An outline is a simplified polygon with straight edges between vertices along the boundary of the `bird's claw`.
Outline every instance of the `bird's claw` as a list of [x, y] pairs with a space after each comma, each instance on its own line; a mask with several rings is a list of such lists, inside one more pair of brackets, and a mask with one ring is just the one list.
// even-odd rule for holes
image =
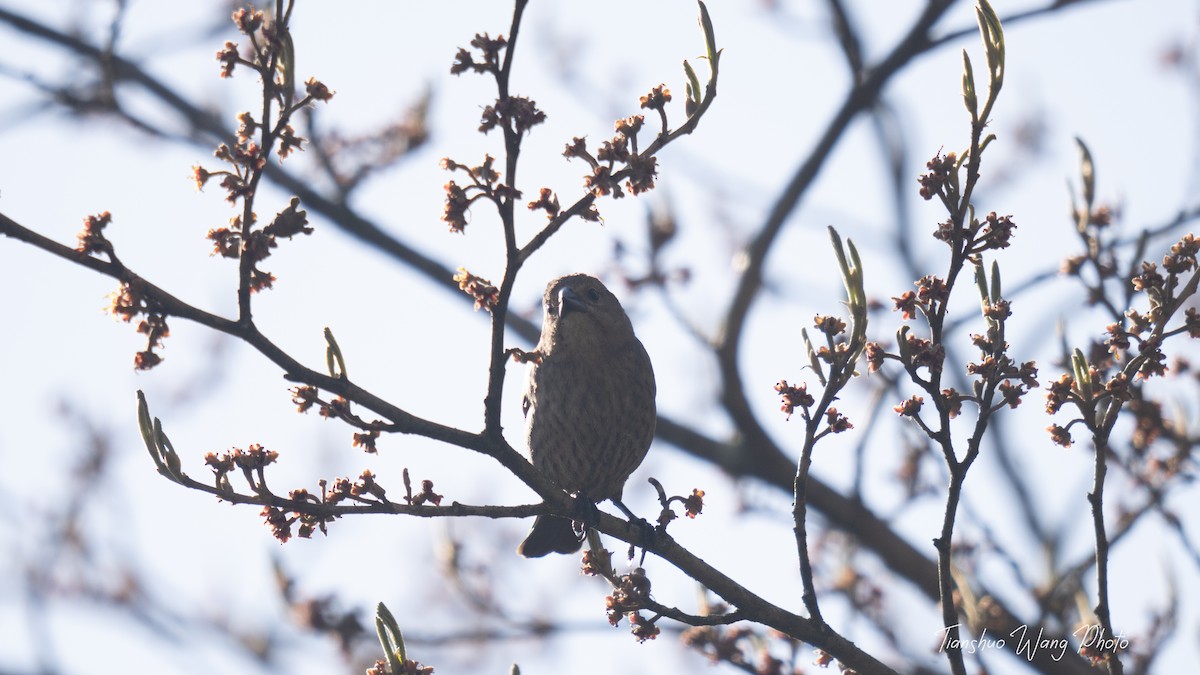
[[[648, 550], [654, 548], [655, 544], [656, 536], [660, 529], [650, 524], [647, 520], [636, 515], [629, 509], [618, 499], [610, 500], [620, 509], [627, 518], [630, 525], [640, 530], [641, 535], [640, 539], [642, 550], [641, 558], [639, 565], [644, 564], [644, 559]], [[635, 545], [631, 543], [628, 556], [631, 560], [634, 556]]]
[[586, 495], [578, 495], [574, 503], [572, 519], [586, 527], [595, 527], [599, 522], [600, 512], [597, 504], [586, 497]]
[[[655, 547], [656, 543], [656, 538], [660, 528], [652, 525], [645, 518], [638, 518], [630, 520], [630, 524], [641, 530], [642, 551], [638, 566], [644, 565], [645, 556], [649, 550]], [[633, 559], [633, 545], [631, 545], [629, 559]]]

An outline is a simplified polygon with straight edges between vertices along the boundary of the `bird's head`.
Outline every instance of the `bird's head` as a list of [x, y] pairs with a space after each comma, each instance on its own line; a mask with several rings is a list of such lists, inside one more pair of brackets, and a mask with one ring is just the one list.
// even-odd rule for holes
[[541, 348], [589, 349], [604, 350], [620, 347], [634, 337], [632, 325], [616, 297], [596, 278], [583, 274], [572, 274], [555, 279], [548, 284], [543, 300], [544, 312]]

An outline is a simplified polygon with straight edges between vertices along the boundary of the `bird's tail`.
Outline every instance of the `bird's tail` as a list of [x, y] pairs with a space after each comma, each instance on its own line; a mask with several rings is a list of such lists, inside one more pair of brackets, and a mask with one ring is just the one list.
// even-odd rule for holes
[[525, 557], [532, 558], [541, 557], [553, 552], [567, 554], [577, 552], [581, 547], [581, 537], [576, 534], [570, 519], [553, 516], [538, 516], [525, 540], [519, 546], [516, 552]]

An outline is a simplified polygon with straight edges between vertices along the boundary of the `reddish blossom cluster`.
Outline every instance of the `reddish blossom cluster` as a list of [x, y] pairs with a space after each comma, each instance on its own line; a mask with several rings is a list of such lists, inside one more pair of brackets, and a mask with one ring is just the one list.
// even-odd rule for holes
[[1009, 246], [1016, 227], [1010, 216], [1000, 216], [991, 211], [982, 222], [973, 219], [969, 227], [959, 227], [952, 218], [938, 224], [933, 237], [952, 246], [961, 246], [966, 255], [977, 255], [985, 251], [1003, 249]]
[[902, 416], [909, 417], [916, 417], [923, 406], [924, 401], [923, 397], [914, 395], [893, 408], [893, 411]]
[[380, 435], [380, 429], [371, 429], [364, 432], [357, 432], [352, 435], [352, 447], [361, 447], [366, 452], [370, 454], [375, 454], [379, 451], [376, 446], [376, 442]]
[[931, 340], [920, 338], [907, 333], [901, 350], [902, 358], [914, 370], [924, 367], [931, 372], [938, 372], [942, 370], [945, 357], [944, 347], [940, 344], [935, 344]]
[[245, 252], [255, 263], [251, 271], [250, 290], [256, 292], [272, 286], [275, 279], [273, 275], [258, 268], [258, 263], [270, 256], [273, 249], [277, 248], [279, 238], [290, 239], [299, 234], [308, 235], [315, 231], [308, 224], [306, 211], [299, 208], [300, 199], [292, 196], [288, 206], [276, 214], [271, 223], [261, 230], [252, 230], [246, 243], [242, 216], [235, 216], [230, 219], [230, 227], [214, 228], [205, 235], [214, 245], [212, 254], [226, 258], [237, 259]]
[[[289, 90], [292, 84], [291, 73], [283, 72], [292, 65], [288, 63], [286, 26], [266, 20], [264, 12], [255, 9], [239, 8], [232, 13], [232, 20], [242, 34], [250, 39], [251, 49], [248, 56], [242, 57], [237, 44], [228, 40], [216, 54], [216, 59], [221, 65], [220, 76], [229, 79], [239, 64], [253, 69], [266, 81], [268, 77], [274, 78], [272, 93], [290, 104], [293, 93]], [[334, 95], [326, 86], [311, 77], [305, 84], [306, 98], [292, 107], [299, 108], [313, 100], [327, 101]], [[286, 156], [287, 150], [281, 150], [281, 156]]]
[[1038, 386], [1036, 364], [1032, 360], [1018, 365], [1007, 355], [1008, 345], [1003, 338], [1004, 323], [1011, 315], [1011, 306], [1008, 300], [998, 298], [984, 302], [983, 314], [987, 321], [988, 329], [985, 335], [972, 334], [970, 338], [981, 353], [980, 360], [967, 364], [967, 373], [980, 378], [979, 387], [996, 382], [1003, 404], [1015, 409], [1020, 403], [1022, 396]]
[[939, 152], [934, 158], [928, 161], [926, 166], [929, 172], [920, 176], [918, 180], [921, 185], [920, 196], [926, 200], [930, 200], [936, 195], [944, 194], [945, 187], [952, 171], [956, 169], [957, 159], [956, 154], [952, 152], [944, 156]]
[[334, 92], [321, 82], [311, 77], [305, 81], [306, 96], [316, 101], [327, 102], [333, 97]]
[[1070, 400], [1075, 388], [1075, 378], [1065, 373], [1056, 380], [1047, 385], [1048, 394], [1047, 392], [1045, 411], [1049, 414], [1055, 414]]
[[[591, 173], [584, 177], [584, 186], [596, 197], [610, 195], [614, 198], [624, 197], [626, 189], [635, 196], [653, 189], [657, 175], [657, 158], [652, 154], [639, 152], [637, 137], [645, 122], [643, 115], [634, 115], [614, 122], [615, 134], [611, 139], [602, 142], [594, 155], [588, 150], [585, 137], [576, 137], [565, 147], [563, 155], [568, 158], [583, 159], [591, 168]], [[641, 97], [640, 104], [643, 109], [657, 110], [663, 119], [661, 137], [668, 131], [664, 105], [671, 100], [670, 91], [660, 84], [648, 94]], [[624, 188], [620, 183], [625, 179]], [[624, 166], [618, 170], [617, 164]]]
[[789, 419], [797, 407], [807, 410], [815, 401], [811, 394], [807, 393], [807, 385], [802, 383], [798, 386], [789, 385], [786, 380], [782, 380], [773, 387], [781, 398], [781, 410]]
[[312, 227], [308, 226], [307, 212], [299, 209], [300, 201], [298, 197], [291, 197], [288, 206], [277, 214], [270, 224], [265, 227], [263, 231], [266, 239], [266, 247], [271, 248], [276, 247], [276, 239], [281, 238], [289, 239], [300, 234], [309, 235], [314, 231]]
[[314, 404], [319, 402], [319, 396], [317, 388], [312, 386], [299, 386], [292, 389], [293, 396], [292, 400], [297, 406], [297, 410], [302, 413], [307, 412]]
[[672, 502], [679, 502], [683, 505], [685, 515], [690, 519], [694, 519], [702, 513], [705, 491], [698, 489], [693, 489], [692, 493], [686, 497], [675, 495], [666, 500], [657, 481], [653, 481], [655, 487], [660, 489], [660, 495], [661, 509], [657, 521], [660, 529], [664, 530], [674, 520], [678, 517], [671, 507]]
[[612, 552], [607, 549], [593, 549], [589, 548], [583, 552], [581, 563], [581, 573], [587, 576], [599, 576], [607, 578], [611, 578], [614, 574], [611, 563]]
[[78, 243], [76, 250], [91, 255], [96, 255], [101, 253], [105, 254], [112, 260], [113, 250], [112, 244], [108, 241], [103, 233], [103, 229], [113, 222], [111, 212], [105, 211], [97, 215], [89, 215], [84, 220], [84, 229], [77, 235]]
[[814, 318], [814, 327], [828, 337], [832, 338], [843, 333], [846, 329], [846, 322], [837, 316], [817, 315]]
[[816, 348], [816, 355], [818, 359], [835, 366], [846, 359], [851, 345], [845, 340], [840, 338], [846, 331], [847, 325], [844, 320], [836, 316], [816, 315], [813, 323], [815, 328], [827, 338], [825, 343]]
[[349, 499], [361, 502], [386, 502], [386, 490], [375, 481], [375, 476], [370, 470], [364, 470], [360, 476], [358, 481], [352, 482], [347, 478], [341, 478], [335, 479], [331, 490], [325, 495], [327, 503], [336, 503]]
[[[267, 505], [261, 512], [276, 539], [283, 543], [292, 537], [292, 526], [297, 525], [296, 537], [309, 538], [319, 529], [325, 535], [328, 524], [339, 517], [330, 507], [349, 501], [365, 504], [387, 504], [386, 490], [376, 482], [374, 474], [368, 470], [363, 472], [355, 482], [347, 478], [336, 478], [331, 485], [324, 480], [320, 480], [321, 495], [317, 496], [304, 489], [291, 490], [287, 498], [290, 503], [287, 508]], [[240, 465], [236, 455], [242, 451], [235, 449], [232, 455], [228, 453], [219, 457], [210, 452], [206, 460], [217, 475], [217, 484], [228, 483], [224, 475], [235, 465]], [[274, 461], [279, 454], [271, 453], [262, 464], [251, 469], [243, 469], [247, 480], [257, 493], [269, 495], [262, 477], [262, 467]], [[261, 450], [261, 446], [251, 446], [251, 450]]]
[[868, 364], [868, 372], [878, 372], [882, 367], [884, 361], [888, 355], [885, 348], [881, 343], [875, 342], [868, 342], [864, 348], [864, 355]]
[[458, 283], [460, 289], [469, 295], [474, 299], [475, 310], [484, 309], [489, 312], [496, 307], [499, 299], [499, 290], [488, 280], [475, 275], [460, 267], [452, 279]]
[[621, 576], [611, 595], [606, 597], [606, 614], [611, 625], [618, 626], [623, 616], [629, 619], [632, 633], [639, 642], [656, 638], [660, 631], [655, 622], [645, 619], [639, 611], [649, 599], [651, 584], [643, 569], [637, 567], [629, 574]]
[[479, 74], [486, 73], [499, 74], [501, 66], [500, 51], [507, 47], [507, 41], [502, 35], [492, 38], [486, 33], [476, 34], [469, 44], [476, 49], [481, 58], [481, 61], [475, 61], [474, 56], [470, 51], [464, 48], [459, 49], [450, 70], [451, 74], [458, 75], [469, 70]]
[[547, 213], [547, 217], [551, 219], [555, 218], [559, 213], [560, 209], [560, 205], [557, 197], [550, 188], [541, 188], [539, 192], [539, 196], [537, 200], [532, 201], [527, 204], [527, 208], [532, 211], [543, 210]]
[[901, 311], [904, 320], [910, 320], [916, 317], [918, 310], [927, 317], [935, 316], [945, 304], [949, 296], [949, 291], [944, 280], [934, 275], [929, 275], [919, 279], [916, 283], [918, 289], [916, 293], [909, 291], [898, 297], [892, 297], [895, 304], [895, 310]]
[[685, 513], [688, 518], [694, 519], [702, 512], [703, 506], [703, 499], [705, 495], [705, 491], [698, 489], [693, 489], [691, 495], [684, 499]]
[[972, 253], [977, 253], [987, 250], [996, 250], [1008, 247], [1016, 226], [1012, 221], [1010, 215], [998, 216], [994, 211], [987, 214], [978, 238], [972, 248]]
[[110, 295], [111, 301], [110, 310], [113, 315], [128, 323], [138, 316], [143, 316], [137, 327], [137, 332], [147, 336], [147, 348], [135, 354], [135, 368], [139, 370], [148, 370], [159, 364], [163, 358], [153, 351], [162, 346], [162, 340], [169, 336], [170, 331], [166, 321], [166, 314], [141, 280], [135, 278], [122, 283], [118, 291]]
[[442, 220], [448, 224], [451, 232], [464, 234], [467, 223], [466, 214], [471, 202], [464, 189], [452, 180], [443, 185], [446, 193], [445, 205]]
[[448, 224], [451, 232], [464, 233], [467, 223], [467, 212], [473, 202], [482, 198], [488, 198], [499, 207], [505, 200], [513, 200], [521, 197], [521, 192], [506, 184], [500, 183], [500, 175], [494, 167], [495, 159], [489, 155], [485, 155], [483, 162], [473, 167], [458, 163], [448, 157], [441, 160], [441, 167], [446, 170], [463, 173], [471, 179], [471, 185], [461, 186], [450, 180], [444, 187], [446, 194], [445, 205], [442, 220]]
[[221, 64], [221, 69], [220, 76], [223, 78], [232, 78], [235, 65], [246, 62], [240, 57], [237, 44], [231, 41], [226, 41], [222, 49], [215, 54], [217, 59]]
[[236, 468], [244, 472], [260, 472], [266, 467], [278, 460], [279, 455], [277, 451], [268, 450], [259, 444], [253, 444], [247, 449], [234, 448], [230, 451], [219, 455], [215, 453], [210, 452], [205, 455], [205, 462], [213, 471], [219, 482], [221, 478]]
[[525, 97], [515, 96], [500, 99], [492, 105], [486, 106], [481, 115], [481, 123], [478, 130], [485, 134], [498, 126], [519, 136], [529, 131], [532, 127], [545, 122], [546, 116], [544, 112], [537, 108], [536, 102]]
[[[235, 448], [229, 452], [218, 455], [210, 452], [205, 455], [205, 463], [213, 469], [216, 486], [223, 490], [231, 490], [228, 475], [236, 469], [240, 470], [244, 478], [256, 494], [269, 494], [265, 485], [264, 468], [278, 460], [278, 452], [267, 450], [257, 443], [245, 450]], [[318, 527], [324, 531], [324, 523], [334, 516], [321, 517], [299, 512], [292, 516], [275, 507], [265, 506], [262, 511], [263, 517], [277, 539], [285, 543], [291, 536], [291, 527], [294, 522], [300, 521], [300, 536], [307, 537]], [[292, 501], [318, 501], [304, 490], [292, 491]]]
[[222, 77], [231, 77], [236, 65], [243, 65], [255, 70], [263, 81], [263, 97], [277, 103], [279, 112], [274, 122], [269, 119], [258, 120], [248, 111], [237, 115], [236, 144], [219, 144], [213, 156], [229, 167], [216, 171], [197, 165], [192, 168], [192, 178], [199, 191], [211, 180], [218, 177], [226, 199], [232, 205], [244, 202], [243, 213], [231, 219], [229, 227], [211, 229], [206, 236], [214, 245], [213, 254], [232, 259], [240, 258], [245, 253], [253, 260], [247, 281], [251, 293], [273, 286], [275, 277], [257, 266], [277, 245], [277, 239], [311, 233], [305, 211], [299, 209], [299, 200], [293, 196], [288, 207], [278, 213], [270, 225], [260, 232], [250, 231], [257, 218], [252, 208], [256, 186], [266, 165], [267, 155], [272, 145], [281, 160], [302, 149], [307, 141], [287, 122], [293, 113], [314, 101], [330, 101], [334, 92], [313, 77], [305, 81], [305, 97], [294, 103], [292, 60], [286, 26], [267, 20], [262, 11], [242, 8], [235, 11], [231, 17], [239, 31], [250, 38], [251, 54], [243, 58], [234, 42], [227, 42], [217, 54]]
[[947, 408], [949, 417], [953, 419], [961, 413], [962, 402], [969, 397], [959, 393], [955, 388], [945, 388], [940, 393], [941, 397]]
[[[170, 333], [166, 320], [166, 314], [161, 305], [155, 298], [152, 288], [139, 278], [131, 274], [121, 284], [118, 290], [110, 295], [109, 312], [128, 324], [139, 316], [143, 317], [137, 325], [137, 333], [147, 336], [147, 347], [135, 355], [135, 368], [139, 370], [149, 370], [162, 362], [162, 357], [154, 351]], [[103, 235], [103, 229], [112, 222], [112, 215], [106, 211], [100, 214], [87, 216], [84, 220], [84, 229], [77, 236], [78, 242], [77, 251], [91, 255], [105, 254], [113, 264], [122, 269], [111, 242]]]
[[670, 91], [665, 85], [661, 84], [651, 89], [649, 93], [640, 97], [639, 104], [641, 109], [663, 110], [666, 104], [672, 100], [672, 96]]
[[327, 419], [347, 419], [350, 415], [350, 402], [342, 396], [336, 396], [328, 402], [323, 402], [322, 406], [317, 410], [320, 416]]
[[834, 433], [840, 433], [855, 428], [846, 416], [838, 412], [837, 408], [831, 407], [826, 410], [825, 414], [826, 422], [828, 429]]
[[410, 505], [417, 506], [421, 506], [427, 504], [440, 505], [443, 499], [443, 496], [434, 492], [434, 483], [430, 480], [424, 478], [421, 482], [421, 491], [414, 495], [408, 470], [404, 468], [403, 475], [403, 479], [405, 490], [405, 502]]
[[239, 8], [234, 11], [232, 15], [232, 19], [242, 33], [247, 35], [251, 35], [258, 31], [264, 24], [264, 14], [261, 10], [257, 10], [244, 8]]

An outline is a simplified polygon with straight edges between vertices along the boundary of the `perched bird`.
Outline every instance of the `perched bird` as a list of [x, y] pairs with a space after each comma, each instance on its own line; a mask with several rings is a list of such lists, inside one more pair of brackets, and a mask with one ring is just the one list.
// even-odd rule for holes
[[[610, 499], [620, 499], [626, 480], [642, 461], [652, 441], [656, 422], [655, 381], [649, 357], [616, 297], [599, 280], [584, 274], [573, 274], [550, 281], [545, 292], [543, 325], [537, 350], [541, 360], [532, 364], [522, 406], [527, 418], [527, 439], [533, 465], [562, 489], [594, 503]], [[580, 549], [582, 536], [576, 534], [569, 519], [539, 515], [517, 552], [526, 557], [541, 557], [551, 552], [572, 553]]]

